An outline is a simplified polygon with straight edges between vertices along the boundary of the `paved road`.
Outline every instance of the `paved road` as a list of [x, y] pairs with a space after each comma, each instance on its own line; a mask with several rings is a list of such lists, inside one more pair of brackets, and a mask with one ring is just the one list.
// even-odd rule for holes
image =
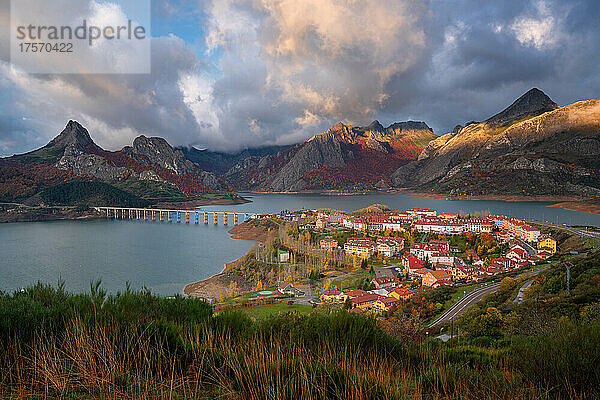
[[600, 246], [600, 233], [593, 232], [579, 229], [571, 227], [564, 225], [560, 225], [547, 222], [537, 221], [529, 221], [532, 223], [544, 226], [552, 227], [562, 229], [578, 235], [593, 238], [596, 240], [598, 246]]
[[[499, 283], [495, 283], [473, 291], [462, 299], [443, 314], [431, 323], [428, 327], [429, 328], [445, 323], [460, 315], [466, 311], [481, 300], [483, 296], [497, 291], [499, 287]], [[538, 270], [529, 272], [521, 276], [533, 277], [544, 271], [557, 263], [556, 262]]]
[[427, 327], [430, 328], [437, 325], [441, 325], [455, 318], [465, 312], [469, 308], [479, 302], [484, 296], [494, 292], [499, 288], [499, 283], [493, 283], [493, 284], [483, 287], [472, 292], [463, 298]]

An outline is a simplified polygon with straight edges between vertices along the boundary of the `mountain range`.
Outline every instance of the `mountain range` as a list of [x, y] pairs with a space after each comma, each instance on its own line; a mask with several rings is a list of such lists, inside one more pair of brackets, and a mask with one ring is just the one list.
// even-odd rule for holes
[[481, 122], [470, 121], [439, 137], [425, 122], [410, 121], [394, 123], [386, 127], [375, 121], [362, 128], [339, 123], [303, 143], [287, 146], [274, 146], [246, 150], [233, 154], [213, 152], [189, 147], [173, 148], [164, 138], [139, 136], [129, 145], [118, 151], [108, 151], [95, 144], [86, 128], [71, 120], [59, 135], [44, 147], [28, 153], [0, 159], [0, 200], [30, 200], [46, 188], [70, 181], [101, 181], [144, 198], [183, 197], [206, 193], [227, 194], [236, 191], [292, 192], [301, 191], [329, 191], [352, 192], [406, 188], [420, 192], [455, 195], [530, 195], [600, 197], [600, 101], [588, 100], [560, 107], [539, 89], [531, 89], [504, 110]]

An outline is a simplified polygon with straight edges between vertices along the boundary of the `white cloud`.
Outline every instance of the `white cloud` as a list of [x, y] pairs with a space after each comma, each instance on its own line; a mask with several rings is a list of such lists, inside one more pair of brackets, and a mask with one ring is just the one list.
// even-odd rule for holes
[[543, 0], [539, 0], [536, 5], [536, 12], [534, 16], [519, 16], [513, 22], [510, 27], [516, 38], [522, 45], [527, 46], [534, 47], [539, 50], [555, 46], [559, 41], [561, 33], [559, 20], [554, 17], [548, 5]]

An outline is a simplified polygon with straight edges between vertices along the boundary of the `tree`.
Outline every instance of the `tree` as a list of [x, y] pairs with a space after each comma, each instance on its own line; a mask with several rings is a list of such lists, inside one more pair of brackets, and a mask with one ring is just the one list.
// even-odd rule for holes
[[352, 308], [352, 302], [350, 297], [346, 297], [343, 307], [347, 310]]

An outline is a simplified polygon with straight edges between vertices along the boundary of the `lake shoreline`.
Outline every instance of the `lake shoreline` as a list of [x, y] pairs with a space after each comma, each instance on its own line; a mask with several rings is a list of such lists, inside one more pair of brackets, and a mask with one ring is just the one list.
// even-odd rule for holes
[[[252, 285], [253, 282], [244, 282], [243, 278], [230, 274], [231, 271], [245, 262], [246, 257], [250, 254], [246, 253], [234, 261], [225, 264], [224, 268], [221, 272], [206, 279], [188, 284], [184, 287], [183, 292], [186, 296], [201, 298], [218, 298], [220, 294], [225, 292], [228, 288], [231, 282], [235, 282], [239, 286], [245, 286]], [[262, 228], [255, 226], [250, 226], [243, 222], [242, 224], [234, 227], [228, 231], [232, 239], [241, 240], [245, 240], [264, 243], [267, 238], [267, 232]]]
[[[106, 218], [92, 210], [81, 212], [75, 211], [72, 206], [65, 206], [63, 210], [58, 207], [53, 207], [56, 212], [50, 213], [40, 210], [31, 209], [17, 212], [0, 212], [0, 223], [35, 222], [70, 220], [95, 219]], [[147, 207], [148, 209], [157, 208], [175, 208], [181, 210], [194, 210], [200, 207], [206, 206], [229, 205], [234, 205], [250, 203], [252, 201], [241, 196], [237, 198], [213, 199], [201, 199], [184, 202], [161, 202]], [[16, 208], [27, 206], [20, 204]]]
[[592, 198], [573, 196], [550, 196], [546, 195], [534, 196], [512, 195], [454, 195], [439, 193], [431, 193], [423, 192], [407, 189], [393, 189], [386, 191], [377, 191], [345, 192], [325, 190], [316, 190], [296, 192], [276, 192], [244, 191], [243, 193], [253, 194], [257, 195], [264, 194], [270, 194], [297, 195], [308, 194], [328, 196], [352, 196], [373, 195], [377, 194], [386, 195], [400, 195], [430, 199], [452, 201], [458, 201], [462, 200], [473, 201], [496, 201], [519, 202], [536, 202], [555, 203], [548, 206], [562, 208], [574, 211], [581, 211], [595, 213], [600, 213], [600, 204], [596, 204]]

